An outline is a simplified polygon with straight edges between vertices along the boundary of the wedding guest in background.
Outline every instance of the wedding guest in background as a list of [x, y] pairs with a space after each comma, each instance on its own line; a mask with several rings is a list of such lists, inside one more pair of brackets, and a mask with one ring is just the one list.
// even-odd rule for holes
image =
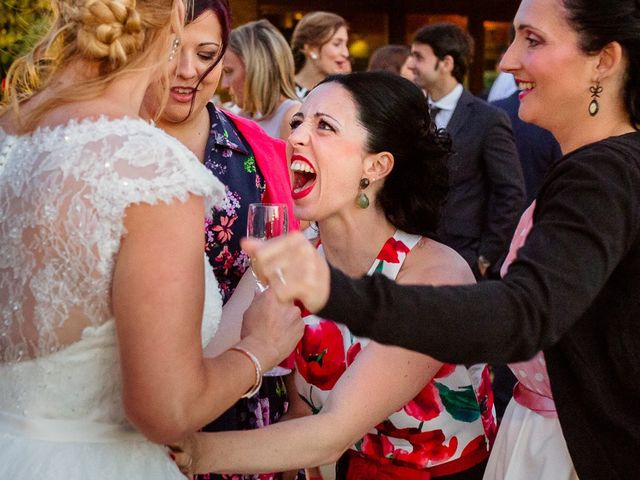
[[[245, 318], [245, 337], [215, 358], [203, 358], [203, 348], [216, 332], [222, 304], [214, 275], [204, 267], [202, 228], [206, 207], [222, 200], [224, 188], [185, 146], [138, 116], [149, 83], [170, 78], [169, 68], [176, 59], [184, 13], [184, 3], [171, 0], [127, 0], [53, 1], [52, 27], [27, 56], [15, 61], [9, 72], [5, 101], [0, 108], [0, 321], [0, 478], [70, 480], [89, 478], [178, 480], [184, 478], [163, 446], [206, 424], [259, 384], [261, 370], [272, 367], [293, 348], [304, 327], [294, 306], [279, 305], [271, 293], [260, 296]], [[167, 95], [166, 87], [158, 90], [160, 105]]]
[[317, 11], [306, 14], [298, 23], [293, 32], [291, 40], [291, 48], [294, 56], [296, 90], [299, 98], [303, 99], [313, 87], [329, 75], [334, 74], [351, 72], [351, 65], [349, 59], [347, 22], [340, 16], [331, 12]]
[[549, 131], [531, 123], [521, 120], [518, 115], [520, 104], [520, 91], [516, 91], [508, 97], [491, 103], [507, 113], [511, 121], [514, 137], [523, 174], [526, 198], [525, 205], [528, 206], [536, 197], [539, 190], [543, 183], [547, 173], [554, 163], [560, 159], [562, 155], [559, 144]]
[[473, 43], [471, 37], [457, 25], [446, 23], [427, 25], [417, 31], [413, 39], [410, 66], [416, 74], [416, 83], [428, 93], [428, 100], [436, 127], [445, 129], [451, 135], [454, 153], [449, 163], [450, 173], [450, 191], [443, 211], [439, 234], [442, 241], [453, 248], [467, 260], [478, 280], [494, 277], [498, 275], [501, 262], [506, 254], [511, 236], [524, 206], [524, 183], [511, 127], [507, 116], [504, 112], [474, 96], [464, 88], [463, 83], [468, 67]]
[[[318, 414], [285, 422], [251, 432], [204, 433], [193, 436], [180, 447], [188, 453], [177, 456], [179, 464], [192, 462], [193, 471], [258, 471], [318, 465], [338, 460], [337, 475], [338, 479], [405, 478], [481, 479], [495, 428], [488, 370], [485, 365], [467, 366], [442, 363], [430, 357], [353, 336], [346, 327], [305, 312], [305, 334], [296, 351], [296, 382], [303, 405]], [[296, 214], [304, 219], [318, 221], [319, 235], [312, 248], [352, 275], [359, 276], [377, 272], [401, 284], [454, 284], [475, 283], [469, 266], [455, 251], [432, 239], [447, 188], [448, 143], [432, 127], [424, 96], [415, 84], [390, 72], [368, 72], [329, 77], [311, 92], [294, 118], [288, 144], [292, 171]]]
[[[346, 323], [353, 333], [429, 354], [444, 361], [510, 363], [520, 382], [500, 428], [485, 478], [623, 479], [640, 470], [639, 387], [635, 373], [640, 371], [640, 333], [637, 320], [640, 310], [636, 294], [640, 287], [640, 100], [640, 7], [635, 0], [523, 0], [514, 19], [516, 36], [500, 67], [516, 76], [520, 92], [519, 118], [551, 131], [565, 156], [551, 168], [534, 204], [525, 212], [512, 242], [502, 280], [461, 287], [401, 287], [380, 275], [353, 280], [327, 266], [326, 262], [299, 234], [267, 243], [247, 242], [244, 246], [259, 263], [258, 273], [282, 299], [298, 299], [319, 316]], [[274, 272], [287, 279], [286, 285], [278, 283]]]
[[295, 88], [293, 55], [283, 35], [266, 19], [245, 24], [232, 30], [229, 39], [229, 47], [225, 53], [222, 86], [227, 88], [235, 102], [242, 109], [240, 114], [251, 118], [272, 137], [286, 139], [290, 131], [289, 124], [292, 116], [298, 109], [300, 105]]
[[[290, 214], [289, 228], [297, 229], [298, 223], [294, 216], [284, 142], [272, 138], [252, 121], [218, 109], [210, 101], [219, 84], [223, 66], [221, 60], [225, 53], [230, 33], [229, 8], [226, 0], [196, 0], [192, 9], [188, 11], [186, 25], [182, 34], [180, 50], [171, 75], [170, 92], [166, 106], [157, 120], [157, 125], [189, 148], [210, 172], [216, 175], [225, 187], [224, 199], [210, 210], [204, 233], [205, 247], [209, 269], [215, 274], [221, 289], [224, 305], [230, 299], [248, 267], [249, 260], [239, 246], [240, 238], [246, 234], [248, 204], [256, 202], [279, 203], [288, 204]], [[287, 390], [282, 376], [265, 376], [260, 389], [255, 395], [240, 400], [207, 429], [225, 430], [257, 428], [278, 420], [286, 412]], [[145, 102], [146, 116], [153, 119], [159, 104], [154, 89], [150, 89]], [[239, 325], [222, 323], [221, 333], [235, 341], [241, 337]], [[225, 328], [234, 328], [230, 333]]]
[[409, 68], [409, 58], [411, 54], [411, 48], [405, 45], [396, 45], [392, 44], [381, 47], [375, 50], [371, 56], [367, 69], [367, 71], [388, 71], [400, 75], [408, 80], [415, 81], [415, 72]]

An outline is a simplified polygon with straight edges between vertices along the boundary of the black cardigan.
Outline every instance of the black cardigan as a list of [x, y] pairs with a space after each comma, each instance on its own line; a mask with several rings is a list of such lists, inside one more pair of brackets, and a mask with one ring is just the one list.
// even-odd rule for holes
[[583, 147], [569, 154], [551, 170], [539, 194], [531, 232], [504, 280], [482, 282], [478, 285], [450, 287], [400, 286], [380, 275], [353, 280], [332, 268], [329, 303], [317, 315], [344, 323], [357, 335], [423, 352], [445, 362], [458, 363], [488, 362], [497, 364], [527, 360], [540, 350], [544, 351], [559, 418], [572, 460], [581, 480], [640, 478], [640, 133], [636, 132]]

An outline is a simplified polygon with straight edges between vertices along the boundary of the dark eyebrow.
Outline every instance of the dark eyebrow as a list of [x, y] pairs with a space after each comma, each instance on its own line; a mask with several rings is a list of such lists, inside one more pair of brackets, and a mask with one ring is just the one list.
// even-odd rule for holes
[[526, 29], [532, 30], [536, 30], [535, 28], [528, 24], [521, 24], [517, 26], [516, 30], [519, 31], [528, 30]]
[[[314, 118], [325, 117], [327, 117], [331, 119], [335, 122], [340, 126], [342, 126], [340, 122], [332, 116], [328, 114], [320, 112], [318, 112], [314, 114]], [[304, 118], [304, 116], [302, 112], [296, 112], [292, 117], [292, 119], [297, 118]]]
[[316, 118], [324, 116], [330, 118], [340, 126], [342, 126], [340, 121], [337, 120], [337, 119], [330, 115], [322, 112], [318, 112], [314, 114], [315, 119]]

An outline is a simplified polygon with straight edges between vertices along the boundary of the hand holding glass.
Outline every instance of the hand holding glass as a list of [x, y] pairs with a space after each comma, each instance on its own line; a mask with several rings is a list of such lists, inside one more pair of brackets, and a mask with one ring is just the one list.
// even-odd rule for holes
[[[288, 223], [287, 208], [285, 204], [249, 203], [247, 226], [247, 237], [263, 240], [267, 240], [287, 233], [288, 227]], [[259, 291], [264, 291], [267, 287], [260, 282], [254, 272]]]
[[[253, 203], [249, 205], [247, 224], [247, 237], [250, 237], [262, 240], [267, 240], [287, 233], [288, 225], [287, 206], [283, 204]], [[265, 376], [279, 376], [289, 374], [293, 365], [291, 356], [278, 366], [269, 371], [264, 373]], [[262, 292], [266, 290], [268, 286], [262, 284], [254, 272], [258, 290]]]

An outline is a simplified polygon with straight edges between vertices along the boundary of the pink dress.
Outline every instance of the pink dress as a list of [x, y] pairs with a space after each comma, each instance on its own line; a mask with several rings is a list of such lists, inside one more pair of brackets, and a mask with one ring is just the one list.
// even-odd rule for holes
[[[573, 480], [578, 478], [573, 467], [558, 420], [543, 352], [539, 352], [529, 361], [510, 364], [509, 366], [518, 380], [513, 397], [506, 410], [484, 476], [484, 480], [512, 479], [533, 480], [540, 479]], [[504, 276], [526, 239], [533, 225], [533, 219], [536, 203], [535, 200], [522, 215], [511, 243], [509, 251], [501, 270], [501, 275]]]

